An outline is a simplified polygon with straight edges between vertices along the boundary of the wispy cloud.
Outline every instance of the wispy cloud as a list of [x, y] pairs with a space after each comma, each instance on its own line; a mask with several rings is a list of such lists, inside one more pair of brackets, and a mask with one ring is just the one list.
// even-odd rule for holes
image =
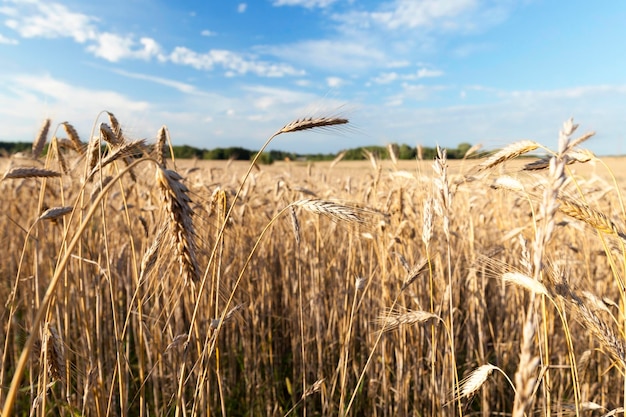
[[161, 47], [154, 39], [145, 37], [139, 39], [139, 42], [134, 41], [132, 37], [128, 36], [122, 36], [111, 33], [98, 33], [94, 39], [95, 43], [87, 47], [87, 51], [91, 52], [96, 56], [111, 62], [117, 62], [124, 59], [134, 59], [149, 60], [156, 57], [162, 62], [166, 59]]
[[[610, 148], [612, 141], [623, 139], [623, 129], [611, 121], [620, 120], [622, 108], [620, 104], [626, 97], [626, 85], [601, 85], [548, 90], [526, 90], [508, 91], [477, 85], [459, 87], [433, 86], [405, 83], [401, 93], [388, 97], [388, 102], [420, 102], [415, 106], [398, 106], [366, 105], [351, 113], [349, 117], [360, 133], [367, 132], [367, 138], [346, 135], [339, 141], [332, 137], [307, 136], [307, 140], [303, 142], [294, 137], [276, 144], [279, 149], [296, 150], [300, 152], [337, 151], [342, 148], [380, 142], [388, 138], [413, 145], [418, 141], [428, 145], [434, 138], [444, 146], [454, 146], [462, 141], [495, 147], [527, 137], [549, 144], [556, 141], [561, 122], [572, 115], [587, 130], [598, 130], [599, 136], [589, 145]], [[127, 72], [121, 75], [164, 85], [189, 93], [174, 97], [162, 103], [134, 99], [126, 95], [107, 90], [80, 87], [46, 74], [0, 76], [0, 124], [7, 127], [0, 134], [0, 139], [30, 140], [36, 133], [42, 117], [51, 117], [57, 122], [68, 120], [75, 125], [82, 135], [86, 135], [103, 105], [118, 116], [127, 127], [125, 131], [134, 136], [153, 138], [159, 126], [167, 124], [176, 142], [201, 147], [212, 147], [232, 143], [252, 148], [260, 146], [265, 138], [291, 119], [321, 111], [337, 110], [344, 103], [328, 100], [312, 110], [312, 104], [320, 100], [315, 93], [258, 85], [244, 85], [234, 96], [209, 93], [210, 98], [194, 93], [194, 86], [165, 79]], [[467, 105], [422, 106], [423, 101], [444, 93], [455, 94], [467, 90]], [[480, 104], [472, 104], [473, 96], [480, 94]], [[607, 107], [607, 97], [617, 105]]]
[[399, 73], [394, 71], [390, 72], [384, 72], [373, 78], [372, 77], [372, 82], [378, 84], [388, 84], [397, 81], [407, 81], [416, 80], [424, 78], [440, 77], [445, 74], [440, 70], [431, 69], [427, 68], [420, 68], [419, 70], [413, 73], [405, 74]]
[[19, 44], [19, 41], [15, 39], [4, 36], [6, 35], [0, 34], [0, 44], [12, 45], [16, 45]]
[[[255, 49], [297, 66], [335, 72], [345, 72], [357, 77], [363, 75], [371, 79], [374, 73], [418, 64], [427, 56], [433, 56], [440, 45], [442, 35], [456, 35], [485, 30], [505, 20], [515, 7], [516, 0], [497, 2], [474, 0], [397, 0], [359, 4], [359, 7], [330, 8], [334, 2], [327, 0], [275, 0], [273, 5], [329, 8], [332, 12], [322, 13], [321, 19], [326, 19], [325, 34], [317, 39], [307, 39], [280, 44], [259, 46]], [[426, 68], [412, 77], [419, 78], [442, 75]], [[381, 73], [380, 80], [407, 79], [399, 73], [395, 74]]]
[[436, 0], [428, 0], [416, 2], [409, 0], [398, 0], [381, 8], [382, 10], [369, 13], [364, 15], [370, 22], [381, 25], [390, 29], [405, 28], [430, 27], [439, 25], [453, 29], [457, 24], [454, 19], [461, 14], [478, 7], [478, 2], [475, 0], [448, 0], [444, 1]]
[[498, 94], [503, 97], [522, 100], [531, 99], [576, 99], [587, 98], [595, 96], [606, 95], [619, 96], [626, 95], [626, 85], [604, 85], [581, 86], [561, 89], [549, 90], [506, 91], [498, 91]]
[[277, 111], [281, 113], [281, 117], [285, 117], [283, 112], [287, 109], [292, 109], [289, 111], [297, 111], [296, 109], [311, 103], [316, 97], [314, 94], [296, 91], [285, 88], [280, 88], [257, 85], [248, 85], [241, 88], [247, 102], [251, 103], [254, 108], [258, 110]]
[[[460, 142], [482, 143], [489, 148], [499, 147], [521, 139], [531, 138], [549, 146], [557, 143], [560, 124], [569, 117], [574, 117], [575, 121], [581, 124], [581, 131], [596, 130], [598, 135], [586, 144], [593, 151], [602, 153], [609, 149], [616, 153], [623, 152], [626, 144], [623, 129], [613, 121], [620, 120], [622, 110], [620, 104], [626, 97], [626, 85], [600, 85], [561, 89], [533, 90], [511, 92], [480, 86], [466, 86], [460, 90], [467, 92], [468, 103], [462, 105], [414, 106], [369, 106], [354, 120], [361, 130], [373, 132], [375, 138], [386, 136], [398, 142], [432, 144], [435, 140], [445, 146], [454, 146]], [[456, 88], [440, 86], [440, 91], [429, 91], [427, 86], [411, 86], [406, 92], [407, 96], [396, 96], [400, 100], [407, 100], [408, 94], [413, 94], [414, 99], [446, 91], [454, 93]], [[370, 124], [369, 119], [382, 119], [386, 121], [386, 131], [382, 133], [380, 127]], [[481, 94], [479, 102], [472, 102], [472, 95]], [[619, 144], [623, 145], [619, 152], [613, 144]]]
[[201, 35], [204, 36], [209, 37], [218, 35], [217, 34], [217, 33], [213, 31], [206, 29], [201, 31]]
[[80, 44], [96, 38], [96, 30], [94, 24], [98, 19], [80, 13], [76, 13], [69, 10], [63, 5], [56, 3], [46, 3], [35, 0], [18, 1], [14, 0], [6, 0], [11, 4], [16, 5], [3, 8], [0, 12], [8, 17], [4, 24], [15, 31], [24, 38], [33, 38], [37, 37], [52, 38], [70, 37]]
[[240, 13], [244, 13], [247, 9], [247, 4], [245, 3], [239, 3], [237, 7], [237, 12]]
[[341, 86], [345, 84], [346, 82], [345, 80], [339, 77], [327, 77], [326, 79], [326, 83], [328, 87], [332, 88], [336, 88]]
[[194, 85], [178, 81], [141, 73], [131, 72], [119, 69], [111, 69], [112, 72], [128, 78], [142, 80], [172, 88], [186, 94], [201, 96], [205, 96], [208, 94], [199, 90]]
[[451, 89], [450, 87], [442, 85], [436, 85], [414, 84], [403, 82], [401, 86], [401, 91], [398, 93], [387, 97], [385, 104], [392, 107], [404, 105], [408, 102], [423, 102], [429, 100], [434, 100], [438, 94], [442, 91]]
[[218, 66], [225, 68], [227, 76], [240, 75], [250, 73], [260, 76], [268, 77], [301, 76], [306, 73], [286, 64], [264, 62], [246, 58], [240, 54], [226, 50], [211, 50], [205, 53], [198, 53], [185, 47], [176, 47], [171, 54], [167, 55], [168, 60], [176, 64], [190, 66], [198, 70], [211, 70]]
[[330, 6], [338, 0], [275, 0], [273, 3], [274, 6], [299, 6], [304, 7], [309, 9], [318, 8], [324, 8]]
[[372, 66], [376, 67], [385, 66], [389, 59], [383, 50], [369, 44], [364, 40], [360, 41], [341, 39], [324, 39], [320, 40], [310, 40], [288, 44], [259, 47], [259, 51], [276, 56], [280, 59], [296, 63], [304, 67], [318, 68], [338, 72], [352, 73], [370, 69]]
[[6, 127], [0, 135], [3, 139], [27, 141], [33, 137], [37, 127], [43, 117], [50, 117], [57, 123], [67, 120], [74, 124], [82, 135], [87, 135], [90, 130], [97, 115], [104, 109], [126, 116], [130, 132], [137, 131], [142, 136], [159, 128], [156, 121], [146, 122], [151, 113], [152, 105], [146, 101], [133, 99], [113, 91], [102, 89], [89, 89], [76, 86], [47, 74], [0, 75], [0, 123]]
[[360, 28], [365, 29], [380, 28], [392, 31], [400, 30], [404, 31], [411, 30], [449, 32], [453, 32], [473, 30], [483, 30], [506, 19], [515, 5], [516, 1], [490, 2], [483, 2], [479, 0], [424, 0], [420, 1], [406, 0], [395, 0], [380, 3], [376, 9], [372, 10], [359, 11], [351, 10], [347, 12], [334, 14], [334, 18], [345, 25], [346, 29]]
[[[56, 3], [45, 3], [40, 0], [4, 0], [9, 2], [11, 6], [0, 8], [0, 14], [6, 16], [5, 24], [24, 38], [70, 38], [80, 44], [86, 44], [86, 51], [99, 58], [112, 62], [118, 62], [128, 59], [150, 60], [155, 59], [161, 62], [171, 62], [178, 65], [186, 65], [202, 71], [211, 71], [221, 67], [227, 76], [233, 76], [249, 74], [266, 77], [303, 76], [305, 72], [285, 63], [258, 60], [254, 55], [216, 49], [201, 53], [184, 46], [178, 46], [168, 53], [155, 39], [148, 37], [137, 37], [132, 34], [122, 34], [99, 30], [97, 18], [69, 10], [66, 6]], [[240, 13], [246, 12], [247, 3], [240, 3], [237, 8]], [[208, 36], [214, 33], [204, 30], [203, 35]]]
[[[68, 109], [79, 108], [83, 111], [87, 111], [92, 110], [94, 115], [103, 109], [99, 108], [104, 102], [109, 106], [122, 108], [132, 111], [146, 111], [149, 107], [149, 103], [145, 101], [129, 99], [123, 95], [109, 90], [97, 90], [80, 88], [60, 80], [56, 79], [49, 75], [42, 75], [38, 76], [30, 75], [19, 75], [11, 78], [13, 92], [28, 93], [34, 94], [43, 98], [42, 103], [48, 102], [50, 106], [61, 102]], [[94, 103], [89, 106], [88, 103]]]

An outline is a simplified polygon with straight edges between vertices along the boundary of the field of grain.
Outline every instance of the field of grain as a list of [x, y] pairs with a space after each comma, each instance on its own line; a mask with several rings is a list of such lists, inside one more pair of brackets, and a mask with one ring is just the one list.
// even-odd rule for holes
[[[435, 161], [392, 161], [279, 162], [268, 166], [241, 162], [173, 161], [166, 157], [167, 132], [159, 131], [157, 146], [126, 138], [111, 114], [100, 129], [101, 138], [82, 144], [69, 124], [59, 126], [42, 157], [43, 140], [34, 141], [34, 158], [0, 158], [0, 255], [0, 401], [4, 415], [39, 416], [319, 416], [622, 415], [626, 389], [626, 286], [626, 234], [623, 186], [626, 182], [623, 158], [598, 159], [584, 149], [587, 137], [566, 122], [552, 143], [517, 142], [486, 158], [447, 162], [443, 151]], [[291, 131], [329, 127], [323, 124], [288, 124], [273, 141], [279, 141]]]

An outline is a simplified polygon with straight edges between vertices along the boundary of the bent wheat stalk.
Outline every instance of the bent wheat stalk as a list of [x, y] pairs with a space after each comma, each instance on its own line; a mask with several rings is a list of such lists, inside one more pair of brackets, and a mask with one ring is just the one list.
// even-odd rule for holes
[[35, 158], [39, 157], [39, 156], [43, 150], [45, 144], [47, 140], [48, 133], [51, 123], [51, 119], [45, 119], [45, 120], [36, 139], [35, 140], [32, 145], [32, 157]]
[[626, 241], [626, 233], [622, 232], [613, 221], [612, 221], [604, 214], [588, 206], [576, 202], [568, 198], [563, 197], [559, 197], [559, 210], [565, 214], [573, 218], [581, 221], [589, 225], [599, 231], [611, 235], [615, 235], [625, 241]]
[[28, 167], [24, 168], [14, 168], [6, 172], [2, 178], [2, 180], [7, 179], [30, 178], [40, 177], [43, 178], [60, 177], [61, 173], [57, 171], [51, 170], [32, 167]]
[[478, 172], [494, 167], [504, 162], [515, 158], [528, 152], [535, 150], [541, 146], [539, 143], [528, 140], [524, 140], [509, 145], [494, 154], [478, 165]]
[[[73, 250], [81, 239], [83, 233], [87, 227], [96, 211], [100, 208], [99, 204], [109, 190], [117, 181], [134, 167], [140, 163], [147, 161], [156, 162], [151, 159], [142, 159], [134, 162], [123, 170], [115, 177], [115, 181], [112, 181], [104, 187], [101, 193], [97, 196], [87, 212], [68, 245], [64, 249], [64, 253], [63, 257], [56, 268], [40, 304], [32, 323], [32, 328], [37, 328], [41, 323], [48, 309], [61, 277], [64, 275], [64, 271], [67, 264], [72, 255]], [[13, 376], [1, 414], [3, 416], [10, 416], [18, 393], [20, 383], [26, 367], [35, 338], [35, 332], [32, 332], [26, 341], [15, 368]]]
[[[284, 126], [269, 137], [254, 157], [251, 162], [240, 184], [228, 210], [225, 215], [216, 237], [215, 242], [211, 251], [208, 262], [198, 288], [197, 299], [201, 299], [203, 291], [206, 286], [208, 274], [217, 254], [219, 246], [232, 213], [247, 181], [258, 160], [267, 147], [274, 138], [284, 133], [306, 130], [337, 125], [342, 125], [348, 123], [347, 119], [323, 117], [314, 119], [310, 118], [306, 119], [299, 119]], [[209, 357], [213, 354], [222, 326], [224, 317], [226, 315], [245, 270], [251, 258], [256, 249], [256, 244], [251, 253], [234, 285], [229, 298], [226, 303], [222, 316], [218, 325], [214, 332], [212, 342], [208, 352]], [[196, 323], [200, 302], [196, 302], [194, 306], [192, 316], [190, 322], [187, 343], [190, 343]], [[185, 364], [183, 364], [180, 370], [180, 374], [178, 390], [178, 396], [180, 397], [185, 379]], [[179, 402], [176, 407], [175, 416], [181, 415], [180, 404]]]
[[[347, 124], [349, 120], [344, 118], [322, 117], [317, 118], [311, 118], [299, 119], [289, 123], [284, 126], [269, 137], [254, 157], [251, 162], [248, 169], [243, 177], [224, 219], [216, 237], [216, 241], [211, 252], [204, 275], [203, 275], [198, 292], [198, 299], [200, 298], [206, 284], [209, 268], [212, 264], [217, 252], [218, 247], [235, 206], [243, 189], [246, 182], [260, 157], [272, 140], [281, 134], [318, 128]], [[194, 327], [200, 303], [195, 304], [190, 324], [190, 329]], [[219, 334], [221, 326], [216, 329], [216, 334]], [[188, 342], [190, 342], [192, 332], [190, 330]], [[233, 289], [233, 293], [237, 287], [237, 283]], [[229, 307], [228, 303], [224, 309]]]

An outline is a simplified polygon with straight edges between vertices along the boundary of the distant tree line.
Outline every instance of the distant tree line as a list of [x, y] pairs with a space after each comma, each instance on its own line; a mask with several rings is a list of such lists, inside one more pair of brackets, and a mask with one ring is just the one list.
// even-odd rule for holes
[[[327, 161], [335, 158], [341, 153], [345, 153], [343, 160], [361, 160], [366, 158], [366, 151], [371, 153], [380, 159], [390, 159], [389, 146], [364, 146], [343, 150], [338, 153], [327, 153], [301, 154], [276, 150], [267, 151], [260, 158], [260, 163], [270, 163], [281, 160]], [[239, 147], [205, 149], [193, 147], [188, 145], [178, 145], [172, 147], [175, 159], [227, 160], [232, 159], [236, 160], [249, 161], [256, 155], [257, 151]], [[406, 144], [390, 144], [397, 159], [404, 160], [411, 160], [420, 157], [425, 160], [432, 160], [436, 155], [436, 148], [426, 147], [412, 147]], [[26, 152], [31, 150], [33, 144], [26, 142], [0, 142], [0, 154], [8, 155], [20, 152]], [[448, 159], [461, 159], [472, 145], [468, 143], [461, 143], [455, 148], [446, 148]], [[165, 148], [165, 155], [169, 155], [169, 148]]]
[[14, 154], [20, 152], [24, 152], [32, 150], [32, 143], [28, 142], [0, 142], [0, 155], [9, 155]]
[[[334, 159], [340, 154], [345, 152], [343, 160], [361, 160], [367, 157], [365, 151], [371, 153], [380, 159], [390, 159], [389, 146], [364, 146], [343, 150], [337, 153], [326, 153], [302, 154], [273, 150], [265, 152], [260, 159], [262, 163], [270, 163], [274, 161], [283, 160], [329, 161]], [[239, 147], [215, 148], [209, 150], [196, 148], [186, 145], [181, 146], [173, 146], [174, 157], [182, 159], [195, 158], [209, 160], [250, 160], [256, 155], [256, 151]], [[436, 154], [436, 148], [426, 147], [412, 147], [406, 144], [395, 144], [390, 144], [398, 160], [411, 160], [420, 157], [425, 160], [435, 159]], [[462, 159], [473, 145], [465, 142], [460, 144], [455, 148], [446, 148], [448, 159]]]

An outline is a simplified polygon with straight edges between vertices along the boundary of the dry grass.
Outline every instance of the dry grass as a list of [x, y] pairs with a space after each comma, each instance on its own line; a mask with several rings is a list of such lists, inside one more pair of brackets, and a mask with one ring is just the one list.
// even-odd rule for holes
[[[0, 275], [0, 404], [9, 415], [119, 416], [188, 415], [366, 415], [370, 416], [543, 415], [616, 415], [624, 406], [626, 272], [622, 188], [626, 178], [622, 159], [599, 160], [580, 147], [592, 134], [570, 139], [576, 126], [566, 123], [556, 146], [522, 140], [483, 160], [447, 161], [442, 151], [437, 161], [365, 160], [316, 163], [280, 162], [253, 171], [249, 163], [233, 161], [173, 161], [168, 158], [169, 133], [165, 127], [155, 133], [154, 146], [126, 137], [115, 115], [105, 112], [96, 137], [85, 146], [69, 122], [58, 125], [45, 158], [1, 160]], [[302, 130], [341, 127], [346, 119], [299, 119], [279, 129], [275, 136]], [[530, 161], [517, 159], [522, 153], [541, 149], [557, 149], [525, 169]], [[40, 134], [33, 149], [42, 147]]]

